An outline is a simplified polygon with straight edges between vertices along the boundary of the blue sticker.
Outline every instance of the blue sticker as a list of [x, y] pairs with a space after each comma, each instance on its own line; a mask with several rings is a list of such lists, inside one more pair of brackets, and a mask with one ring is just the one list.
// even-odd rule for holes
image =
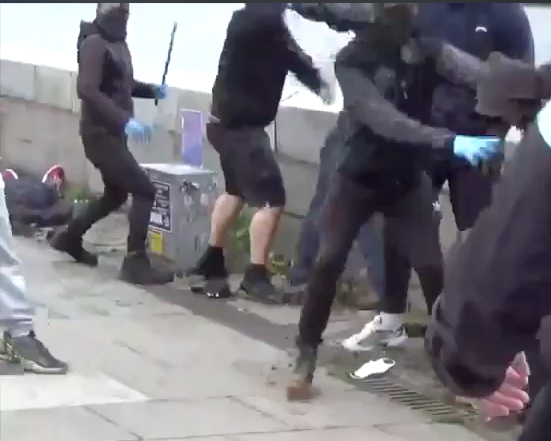
[[544, 140], [551, 149], [551, 101], [549, 101], [539, 113], [537, 119], [537, 125], [541, 135]]

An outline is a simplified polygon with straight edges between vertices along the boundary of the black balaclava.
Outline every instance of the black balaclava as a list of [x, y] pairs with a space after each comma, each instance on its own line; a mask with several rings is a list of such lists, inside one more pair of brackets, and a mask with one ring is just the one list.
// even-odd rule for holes
[[418, 8], [418, 3], [382, 3], [374, 5], [377, 10], [375, 22], [375, 27], [382, 33], [381, 37], [387, 40], [391, 45], [401, 46], [407, 43], [416, 33], [415, 25]]
[[129, 16], [129, 3], [97, 3], [95, 23], [101, 35], [108, 41], [125, 41], [127, 34], [127, 24]]

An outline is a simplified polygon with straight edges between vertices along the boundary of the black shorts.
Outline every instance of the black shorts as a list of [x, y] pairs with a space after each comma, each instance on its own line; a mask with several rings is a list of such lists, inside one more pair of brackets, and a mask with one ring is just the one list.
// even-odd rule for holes
[[286, 194], [280, 169], [273, 152], [268, 134], [262, 127], [249, 127], [237, 129], [229, 129], [216, 122], [209, 122], [206, 126], [206, 134], [208, 140], [220, 156], [221, 166], [224, 176], [226, 193], [243, 199], [249, 206], [257, 208], [268, 207], [283, 207], [286, 202]]
[[451, 203], [457, 228], [460, 231], [465, 231], [473, 227], [482, 211], [489, 206], [492, 200], [493, 188], [500, 175], [500, 162], [480, 167], [474, 167], [455, 158], [435, 161], [432, 168], [432, 179], [435, 190], [439, 194], [446, 180], [448, 183]]

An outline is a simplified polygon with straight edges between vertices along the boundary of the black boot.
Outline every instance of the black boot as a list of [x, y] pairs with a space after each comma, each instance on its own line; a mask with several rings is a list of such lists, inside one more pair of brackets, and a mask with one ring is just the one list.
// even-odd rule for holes
[[174, 273], [171, 271], [158, 269], [153, 267], [145, 251], [140, 251], [127, 254], [123, 261], [120, 273], [120, 278], [129, 283], [137, 285], [161, 285], [169, 283], [174, 280]]
[[73, 236], [66, 231], [61, 231], [54, 235], [49, 244], [56, 250], [69, 254], [76, 262], [94, 267], [98, 265], [98, 256], [84, 249], [82, 243], [82, 237]]
[[299, 353], [296, 360], [291, 379], [287, 387], [287, 399], [290, 401], [306, 401], [313, 398], [312, 383], [317, 360], [317, 347], [298, 343], [297, 346]]
[[222, 248], [218, 247], [209, 246], [194, 268], [190, 269], [186, 274], [190, 285], [196, 285], [211, 280], [224, 280], [229, 276], [225, 266], [225, 260], [223, 250]]
[[249, 264], [246, 269], [243, 279], [240, 285], [240, 289], [245, 295], [251, 299], [259, 302], [271, 304], [278, 303], [278, 298], [282, 298], [281, 297], [271, 281], [271, 276], [266, 266]]

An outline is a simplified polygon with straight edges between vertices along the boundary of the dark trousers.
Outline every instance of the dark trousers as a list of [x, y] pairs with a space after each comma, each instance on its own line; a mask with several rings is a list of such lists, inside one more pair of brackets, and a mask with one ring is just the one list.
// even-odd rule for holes
[[[360, 228], [378, 211], [384, 215], [384, 227], [383, 232], [385, 247], [395, 249], [411, 262], [418, 273], [426, 275], [433, 280], [432, 289], [424, 293], [430, 309], [442, 289], [443, 277], [443, 261], [440, 248], [437, 224], [433, 209], [433, 193], [429, 178], [425, 175], [413, 186], [395, 182], [378, 185], [376, 189], [358, 185], [339, 173], [327, 199], [321, 226], [321, 244], [320, 251], [306, 290], [306, 300], [301, 315], [299, 326], [299, 341], [303, 344], [317, 346], [327, 325], [336, 292], [337, 281], [342, 273], [349, 252]], [[394, 292], [392, 269], [385, 260], [386, 274], [386, 299], [404, 298], [403, 292]]]
[[129, 215], [129, 233], [127, 241], [128, 253], [144, 251], [146, 247], [147, 234], [151, 211], [155, 197], [155, 189], [146, 174], [129, 151], [126, 138], [94, 133], [82, 133], [82, 139], [87, 157], [100, 172], [104, 185], [104, 193], [100, 198], [89, 203], [80, 215], [73, 219], [68, 226], [68, 234], [80, 239], [90, 227], [95, 223], [121, 207], [127, 200], [128, 194], [132, 194], [132, 204]]
[[[346, 116], [340, 113], [337, 124], [328, 135], [320, 152], [319, 174], [314, 196], [310, 203], [309, 209], [302, 223], [295, 253], [295, 262], [290, 272], [290, 279], [293, 284], [300, 284], [306, 282], [317, 258], [320, 246], [320, 229], [324, 206], [331, 186], [337, 172], [336, 170], [342, 156], [346, 150], [344, 139]], [[360, 229], [357, 239], [360, 251], [366, 260], [369, 270], [370, 281], [378, 295], [382, 295], [384, 288], [384, 266], [382, 238], [380, 232], [370, 223], [366, 223]]]
[[[435, 159], [432, 171], [432, 180], [435, 198], [439, 195], [446, 180], [450, 190], [450, 199], [458, 231], [464, 233], [473, 227], [480, 214], [491, 202], [493, 186], [499, 177], [499, 164], [488, 165], [483, 168], [473, 167], [457, 158]], [[391, 248], [385, 248], [386, 261], [393, 270], [392, 276], [389, 280], [400, 289], [393, 289], [386, 291], [384, 295], [393, 292], [403, 292], [402, 296], [406, 296], [411, 275], [411, 265], [403, 254]], [[395, 311], [404, 312], [407, 305], [407, 296], [402, 299], [395, 298], [393, 299], [381, 298], [381, 311], [391, 313]], [[418, 273], [423, 292], [427, 287], [427, 283], [432, 284], [431, 280]], [[460, 246], [460, 240], [451, 247], [450, 254]]]

